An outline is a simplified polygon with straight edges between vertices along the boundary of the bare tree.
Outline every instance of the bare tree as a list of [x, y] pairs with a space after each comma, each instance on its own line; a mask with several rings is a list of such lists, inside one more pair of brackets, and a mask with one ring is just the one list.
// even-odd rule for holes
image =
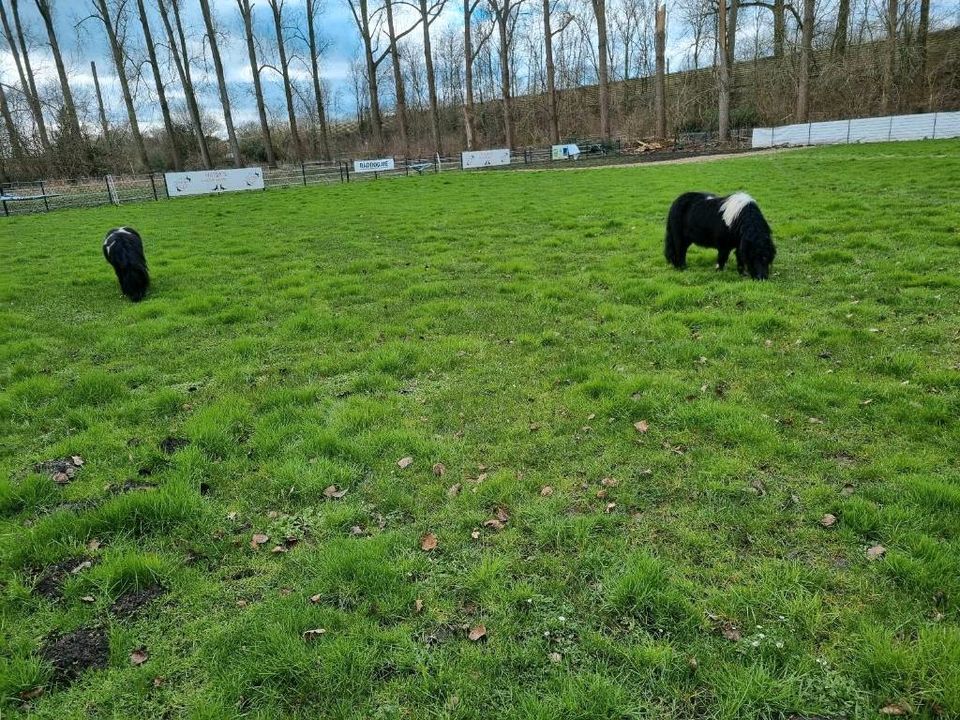
[[43, 20], [46, 30], [50, 47], [54, 60], [62, 91], [66, 121], [70, 124], [68, 130], [78, 139], [82, 137], [76, 108], [69, 84], [66, 70], [61, 53], [55, 29], [52, 8], [49, 0], [34, 0], [37, 8]]
[[812, 48], [814, 24], [814, 0], [803, 0], [803, 15], [801, 49], [796, 117], [798, 123], [807, 122], [809, 118], [810, 86], [810, 67], [813, 48]]
[[285, 0], [267, 0], [273, 15], [280, 65], [280, 71], [282, 76], [292, 142], [295, 155], [298, 161], [303, 161], [303, 151], [297, 123], [291, 82], [289, 72], [289, 67], [283, 31], [283, 12]]
[[665, 61], [666, 33], [666, 6], [658, 1], [656, 11], [655, 34], [656, 75], [655, 80], [655, 134], [658, 139], [666, 138], [666, 116]]
[[474, 63], [492, 33], [492, 25], [475, 45], [473, 41], [473, 15], [481, 0], [463, 0], [463, 7], [464, 37], [463, 41], [464, 57], [464, 84], [463, 105], [464, 125], [466, 146], [468, 150], [474, 149], [475, 143], [474, 114]]
[[325, 105], [322, 91], [318, 61], [320, 50], [315, 29], [315, 23], [318, 10], [318, 0], [306, 0], [306, 17], [308, 28], [308, 47], [310, 54], [310, 64], [316, 107], [319, 123], [321, 139], [321, 147], [324, 159], [328, 160], [332, 159], [329, 142]]
[[836, 28], [833, 43], [833, 50], [836, 55], [840, 57], [844, 56], [846, 52], [850, 11], [850, 0], [839, 0], [837, 15]]
[[374, 147], [378, 152], [383, 146], [383, 134], [382, 117], [380, 109], [377, 73], [379, 63], [383, 55], [377, 60], [374, 55], [375, 34], [379, 31], [378, 23], [369, 11], [368, 0], [347, 0], [349, 6], [354, 18], [363, 43], [364, 59], [369, 97]]
[[420, 23], [422, 28], [424, 57], [430, 107], [431, 128], [433, 140], [434, 152], [442, 154], [442, 140], [440, 126], [440, 115], [430, 30], [431, 26], [440, 16], [448, 0], [436, 0], [431, 4], [426, 0], [419, 0], [417, 7], [420, 14]]
[[228, 139], [235, 167], [242, 167], [243, 162], [233, 123], [230, 101], [212, 15], [210, 8], [209, 0], [200, 0], [200, 4], [218, 85]]
[[179, 150], [175, 138], [174, 129], [163, 80], [160, 73], [160, 68], [157, 58], [154, 41], [148, 18], [144, 0], [137, 0], [139, 16], [154, 80], [157, 89], [158, 99], [165, 128], [169, 143], [173, 166], [176, 171], [182, 170], [182, 162]]
[[91, 61], [91, 71], [94, 83], [102, 134], [104, 141], [109, 143], [109, 125], [106, 113], [97, 70], [95, 61]]
[[24, 155], [23, 144], [16, 123], [10, 111], [3, 85], [2, 80], [0, 80], [0, 116], [2, 116], [11, 148], [11, 153], [14, 158], [20, 158]]
[[389, 43], [389, 51], [391, 56], [396, 98], [396, 111], [401, 147], [405, 156], [409, 156], [409, 144], [405, 90], [398, 46], [398, 40], [416, 28], [416, 24], [398, 35], [395, 25], [393, 10], [393, 0], [383, 0], [386, 14], [387, 28]]
[[887, 32], [888, 34], [885, 51], [881, 106], [881, 113], [885, 115], [889, 113], [892, 108], [898, 46], [898, 15], [899, 5], [898, 0], [888, 0], [886, 18]]
[[611, 137], [609, 86], [608, 40], [607, 35], [606, 0], [590, 0], [596, 21], [597, 29], [598, 59], [598, 88], [600, 112], [600, 134], [605, 139]]
[[552, 23], [553, 4], [552, 0], [543, 0], [544, 47], [546, 92], [548, 97], [550, 136], [553, 144], [560, 144], [558, 96], [556, 86], [556, 65], [553, 47], [553, 39], [559, 35], [572, 23], [574, 18], [572, 14], [568, 12], [563, 13], [560, 24], [557, 28], [553, 28]]
[[[179, 4], [180, 0], [157, 0], [159, 8], [167, 36], [169, 47], [183, 87], [188, 110], [197, 140], [203, 166], [207, 169], [213, 168], [206, 137], [203, 130], [199, 108], [190, 70], [186, 39], [180, 14]], [[167, 4], [172, 8], [177, 32], [175, 36], [170, 19]]]
[[102, 23], [106, 32], [118, 77], [139, 162], [143, 168], [149, 168], [149, 162], [140, 130], [125, 68], [125, 55], [117, 25], [112, 17], [106, 0], [93, 0], [94, 14]]
[[253, 31], [253, 6], [249, 0], [237, 0], [238, 9], [242, 19], [249, 61], [252, 75], [261, 133], [268, 165], [272, 167], [276, 167], [276, 158], [267, 117], [260, 74], [260, 66], [257, 59]]
[[917, 43], [920, 52], [919, 73], [921, 80], [925, 79], [928, 56], [928, 36], [929, 30], [930, 0], [920, 0], [919, 21], [917, 36]]
[[486, 0], [493, 15], [499, 38], [499, 55], [501, 90], [505, 140], [508, 148], [514, 148], [514, 130], [512, 114], [512, 90], [511, 49], [513, 37], [522, 0]]
[[35, 123], [43, 152], [49, 155], [51, 147], [30, 61], [25, 37], [20, 20], [18, 0], [10, 0], [16, 31], [15, 37], [4, 9], [2, 0], [0, 0], [0, 16], [7, 41], [17, 69], [22, 93], [26, 99]]
[[717, 42], [718, 47], [717, 60], [718, 70], [718, 133], [720, 142], [727, 140], [729, 132], [730, 84], [730, 70], [728, 62], [727, 44], [728, 40], [727, 27], [727, 11], [726, 0], [720, 0], [718, 7]]

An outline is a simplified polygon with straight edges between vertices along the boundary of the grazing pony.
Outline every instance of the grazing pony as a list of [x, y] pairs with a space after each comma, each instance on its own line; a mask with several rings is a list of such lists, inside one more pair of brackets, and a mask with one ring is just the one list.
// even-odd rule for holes
[[111, 229], [107, 234], [103, 244], [103, 252], [106, 259], [114, 269], [122, 291], [133, 303], [142, 300], [149, 286], [150, 281], [141, 237], [134, 229], [125, 227]]
[[771, 236], [771, 231], [754, 199], [741, 191], [723, 198], [697, 191], [679, 195], [669, 210], [664, 250], [666, 259], [677, 269], [685, 268], [687, 250], [691, 244], [718, 249], [717, 270], [723, 270], [732, 249], [736, 257], [737, 268], [741, 275], [748, 274], [755, 280], [767, 280], [776, 251]]

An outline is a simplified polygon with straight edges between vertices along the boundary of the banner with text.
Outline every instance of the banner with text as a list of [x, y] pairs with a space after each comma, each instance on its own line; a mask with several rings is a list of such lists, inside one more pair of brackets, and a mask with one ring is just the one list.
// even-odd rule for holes
[[382, 158], [384, 159], [362, 160], [354, 160], [354, 170], [356, 173], [390, 171], [395, 169], [394, 158]]
[[505, 148], [503, 149], [497, 149], [477, 151], [465, 151], [461, 153], [461, 165], [463, 169], [509, 165], [511, 161], [511, 156], [510, 149]]
[[247, 167], [249, 168], [202, 171], [164, 173], [168, 197], [176, 197], [209, 194], [215, 194], [225, 192], [251, 190], [261, 190], [265, 188], [262, 169], [258, 167]]

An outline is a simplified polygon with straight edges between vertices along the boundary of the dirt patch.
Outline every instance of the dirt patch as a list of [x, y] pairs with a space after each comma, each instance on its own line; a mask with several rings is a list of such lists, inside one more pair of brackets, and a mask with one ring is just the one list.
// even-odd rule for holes
[[52, 599], [60, 599], [63, 583], [72, 575], [78, 574], [97, 562], [95, 558], [81, 557], [67, 558], [44, 568], [37, 576], [32, 592], [37, 595]]
[[79, 629], [65, 634], [53, 633], [47, 637], [40, 651], [41, 657], [52, 665], [54, 670], [53, 681], [58, 684], [66, 684], [71, 682], [87, 669], [98, 669], [107, 667], [109, 656], [109, 643], [105, 630], [99, 627]]
[[160, 448], [164, 453], [169, 455], [174, 453], [186, 446], [190, 445], [190, 441], [187, 439], [173, 436], [169, 436], [160, 442]]
[[68, 484], [85, 463], [80, 456], [70, 456], [68, 457], [47, 460], [34, 465], [34, 471], [38, 473], [48, 475], [50, 479], [59, 484]]
[[110, 609], [113, 614], [121, 618], [130, 618], [138, 614], [141, 610], [152, 602], [157, 598], [164, 594], [165, 590], [157, 584], [143, 589], [126, 593], [122, 595], [112, 604]]

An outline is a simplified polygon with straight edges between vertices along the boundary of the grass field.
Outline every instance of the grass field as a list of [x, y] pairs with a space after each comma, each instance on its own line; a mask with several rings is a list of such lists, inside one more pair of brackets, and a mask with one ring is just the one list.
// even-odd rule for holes
[[[455, 174], [69, 212], [0, 221], [0, 715], [69, 718], [822, 718], [960, 717], [960, 143], [943, 141], [809, 150], [701, 164], [566, 172]], [[752, 192], [774, 229], [778, 252], [772, 282], [756, 283], [713, 270], [715, 252], [692, 250], [687, 272], [669, 270], [662, 256], [663, 224], [672, 197], [687, 189]], [[122, 223], [142, 231], [154, 280], [152, 293], [138, 306], [124, 300], [99, 248], [105, 229]], [[75, 455], [83, 467], [37, 465]]]

